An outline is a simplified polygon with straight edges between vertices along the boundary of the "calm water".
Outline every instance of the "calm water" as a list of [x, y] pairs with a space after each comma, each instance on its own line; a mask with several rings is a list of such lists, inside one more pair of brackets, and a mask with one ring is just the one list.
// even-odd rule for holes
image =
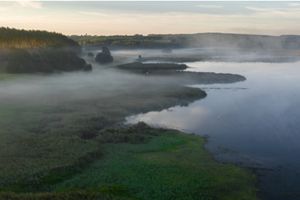
[[258, 172], [260, 181], [259, 185], [265, 199], [275, 200], [295, 200], [300, 199], [300, 63], [247, 63], [195, 62], [186, 64], [190, 66], [190, 71], [207, 71], [231, 73], [237, 73], [245, 76], [248, 81], [232, 84], [197, 85], [192, 87], [199, 87], [205, 90], [208, 94], [207, 98], [195, 102], [186, 107], [176, 107], [158, 112], [153, 112], [129, 117], [127, 122], [132, 123], [143, 121], [153, 125], [179, 129], [198, 134], [210, 136], [207, 147], [219, 160], [237, 163], [249, 167], [261, 168]]

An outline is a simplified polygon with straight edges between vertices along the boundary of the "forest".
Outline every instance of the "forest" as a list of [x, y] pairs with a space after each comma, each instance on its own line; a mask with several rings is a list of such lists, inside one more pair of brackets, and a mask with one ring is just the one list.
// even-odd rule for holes
[[66, 36], [58, 33], [44, 31], [30, 30], [22, 30], [11, 28], [0, 27], [0, 49], [15, 48], [21, 48], [26, 49], [30, 48], [53, 47], [70, 47], [79, 48], [79, 44]]
[[37, 73], [35, 72], [49, 73], [63, 71], [71, 71], [80, 70], [89, 71], [92, 69], [91, 65], [86, 63], [86, 61], [78, 56], [81, 51], [79, 44], [66, 36], [56, 33], [44, 31], [24, 30], [20, 30], [8, 28], [0, 28], [0, 72], [5, 73]]

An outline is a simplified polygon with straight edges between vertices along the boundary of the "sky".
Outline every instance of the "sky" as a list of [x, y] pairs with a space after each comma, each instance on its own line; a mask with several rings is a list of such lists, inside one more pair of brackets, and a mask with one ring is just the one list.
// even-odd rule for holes
[[206, 1], [178, 2], [166, 1], [162, 2], [156, 1], [149, 2], [145, 1], [112, 2], [94, 1], [37, 1], [21, 0], [19, 1], [0, 1], [0, 26], [27, 29], [33, 29], [53, 31], [69, 35], [114, 35], [153, 34], [216, 32], [233, 33], [262, 34], [274, 35], [291, 34], [300, 34], [300, 2], [279, 2], [237, 1], [232, 2]]

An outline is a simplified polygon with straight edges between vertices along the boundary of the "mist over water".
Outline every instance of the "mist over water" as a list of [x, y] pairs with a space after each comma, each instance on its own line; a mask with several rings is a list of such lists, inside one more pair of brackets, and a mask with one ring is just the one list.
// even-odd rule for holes
[[300, 144], [300, 106], [299, 63], [228, 63], [220, 62], [195, 62], [186, 64], [191, 67], [188, 71], [209, 71], [241, 74], [246, 77], [247, 81], [231, 84], [196, 85], [192, 87], [199, 87], [205, 90], [208, 95], [205, 99], [194, 102], [187, 107], [175, 107], [159, 112], [150, 112], [145, 114], [129, 117], [128, 122], [133, 123], [141, 121], [157, 126], [181, 129], [193, 133], [209, 136], [207, 147], [214, 155], [219, 160], [240, 164], [244, 166], [262, 169], [258, 171], [261, 190], [266, 199], [278, 199], [293, 200], [299, 198], [298, 190], [300, 186]]
[[[207, 147], [217, 159], [240, 164], [247, 167], [253, 167], [267, 170], [258, 170], [260, 182], [260, 187], [267, 199], [277, 200], [296, 200], [299, 196], [298, 189], [300, 185], [300, 147], [299, 143], [300, 139], [300, 103], [299, 84], [300, 62], [280, 63], [265, 63], [252, 61], [273, 55], [241, 54], [232, 51], [230, 55], [216, 54], [217, 57], [222, 57], [231, 62], [185, 62], [190, 67], [186, 71], [214, 72], [240, 74], [246, 77], [247, 81], [231, 84], [192, 85], [203, 89], [209, 94], [206, 98], [195, 102], [186, 107], [177, 106], [160, 112], [153, 112], [127, 117], [129, 123], [135, 123], [141, 121], [154, 125], [179, 129], [201, 135], [209, 136]], [[151, 87], [156, 88], [180, 83], [171, 77], [138, 75], [112, 69], [112, 65], [99, 65], [91, 58], [85, 55], [90, 51], [84, 51], [83, 56], [87, 62], [93, 64], [93, 72], [77, 72], [48, 75], [24, 75], [15, 79], [0, 82], [0, 103], [3, 107], [6, 104], [22, 106], [26, 105], [33, 106], [57, 106], [72, 102], [89, 103], [100, 98], [118, 98], [119, 94]], [[201, 55], [215, 55], [215, 50], [189, 48], [173, 50], [172, 53], [165, 53], [160, 50], [120, 50], [112, 51], [115, 60], [114, 64], [124, 63], [136, 61], [139, 55], [151, 57], [193, 57]], [[242, 62], [240, 61], [251, 58], [251, 62]], [[154, 59], [147, 62], [160, 62]], [[99, 50], [92, 51], [95, 55]]]
[[[93, 72], [74, 72], [51, 74], [31, 74], [21, 75], [15, 78], [1, 81], [0, 86], [0, 103], [17, 104], [42, 105], [58, 105], [62, 103], [74, 101], [89, 100], [99, 98], [99, 97], [104, 98], [113, 97], [128, 90], [137, 90], [141, 89], [147, 85], [158, 87], [163, 87], [169, 84], [176, 84], [176, 81], [171, 78], [165, 77], [150, 77], [128, 73], [124, 71], [119, 71], [111, 67], [116, 64], [100, 65], [95, 62], [94, 58], [90, 58], [84, 55], [88, 52], [84, 52], [83, 58], [89, 63], [93, 64]], [[121, 53], [115, 52], [115, 64], [134, 61], [139, 55], [137, 52], [129, 52]], [[95, 49], [95, 54], [99, 51]]]

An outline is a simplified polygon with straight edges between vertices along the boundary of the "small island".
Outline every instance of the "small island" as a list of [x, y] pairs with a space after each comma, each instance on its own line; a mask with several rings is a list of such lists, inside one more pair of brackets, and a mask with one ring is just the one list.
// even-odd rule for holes
[[118, 64], [117, 68], [125, 70], [130, 70], [147, 72], [165, 70], [183, 70], [187, 69], [187, 65], [183, 64], [169, 63], [148, 63], [136, 62], [132, 62], [134, 63], [130, 63], [119, 65]]

